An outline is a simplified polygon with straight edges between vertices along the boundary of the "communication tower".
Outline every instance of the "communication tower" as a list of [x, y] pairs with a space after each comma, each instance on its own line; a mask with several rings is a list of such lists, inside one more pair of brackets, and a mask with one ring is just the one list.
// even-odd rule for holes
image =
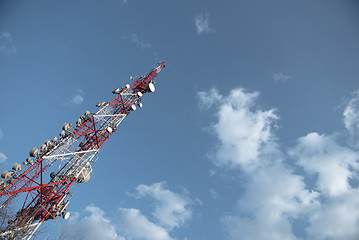
[[[64, 219], [68, 219], [70, 214], [67, 210], [72, 195], [70, 189], [74, 183], [84, 183], [89, 181], [92, 170], [92, 163], [95, 155], [99, 152], [102, 146], [117, 129], [119, 125], [130, 112], [142, 107], [142, 97], [144, 93], [150, 93], [155, 92], [154, 79], [165, 66], [165, 62], [161, 62], [156, 68], [143, 76], [136, 78], [130, 77], [133, 83], [124, 87], [115, 89], [112, 93], [116, 95], [110, 102], [100, 102], [96, 105], [99, 109], [95, 114], [87, 110], [74, 124], [64, 123], [59, 138], [55, 137], [51, 140], [47, 140], [38, 148], [31, 148], [30, 155], [22, 164], [14, 163], [11, 170], [5, 170], [1, 173], [0, 188], [0, 239], [30, 239], [44, 221], [57, 218], [61, 215]], [[11, 204], [20, 197], [21, 207], [15, 214], [10, 214]]]

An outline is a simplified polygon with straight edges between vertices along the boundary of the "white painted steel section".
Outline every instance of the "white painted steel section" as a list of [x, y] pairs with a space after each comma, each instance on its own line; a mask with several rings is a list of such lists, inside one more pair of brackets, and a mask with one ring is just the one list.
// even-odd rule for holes
[[[64, 124], [63, 129], [67, 132], [68, 136], [60, 139], [55, 138], [51, 142], [47, 140], [45, 144], [47, 148], [43, 147], [42, 153], [38, 156], [33, 156], [34, 161], [36, 162], [42, 159], [42, 165], [46, 168], [50, 167], [57, 162], [59, 162], [57, 171], [53, 177], [54, 181], [69, 179], [73, 178], [82, 180], [78, 178], [88, 178], [92, 172], [91, 162], [94, 162], [94, 157], [99, 151], [98, 146], [94, 145], [88, 145], [89, 150], [79, 151], [78, 148], [82, 142], [89, 142], [92, 137], [94, 137], [95, 132], [91, 132], [87, 133], [86, 137], [81, 137], [77, 140], [72, 134], [72, 129], [70, 132], [70, 129], [75, 127], [70, 124]], [[127, 115], [122, 113], [115, 114], [113, 109], [118, 109], [112, 104], [101, 102], [99, 109], [96, 113], [92, 115], [93, 119], [96, 123], [97, 131], [107, 130], [110, 135], [114, 131]], [[142, 108], [141, 98], [143, 93], [139, 92], [133, 92], [128, 83], [125, 88], [123, 88], [118, 97], [122, 102], [117, 104], [121, 105], [129, 110], [135, 108], [137, 103]], [[16, 235], [16, 232], [25, 230], [27, 227], [27, 240], [30, 240], [31, 238], [43, 222], [38, 221], [33, 218], [23, 219], [28, 222], [22, 227], [18, 228], [15, 230], [5, 230], [0, 236], [10, 237]], [[63, 213], [72, 196], [68, 190], [56, 206], [58, 213]], [[81, 119], [81, 124], [91, 119], [88, 111], [87, 115], [88, 119]], [[160, 73], [162, 64], [156, 68], [156, 72]], [[33, 165], [27, 163], [24, 171]], [[155, 90], [153, 85], [153, 90], [151, 87], [151, 92]], [[116, 89], [116, 93], [118, 93], [120, 89]]]

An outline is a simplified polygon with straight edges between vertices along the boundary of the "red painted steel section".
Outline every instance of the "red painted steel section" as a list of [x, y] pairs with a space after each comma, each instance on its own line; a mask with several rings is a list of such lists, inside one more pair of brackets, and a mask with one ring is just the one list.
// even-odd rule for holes
[[[44, 158], [41, 158], [19, 176], [15, 179], [4, 189], [0, 193], [0, 199], [3, 205], [9, 204], [13, 198], [22, 193], [27, 193], [22, 209], [19, 211], [21, 216], [16, 219], [16, 225], [20, 226], [25, 223], [29, 218], [33, 217], [41, 221], [57, 217], [58, 211], [58, 206], [65, 203], [60, 201], [65, 195], [76, 180], [72, 178], [51, 182], [52, 180], [45, 185], [42, 181], [42, 174], [51, 166], [48, 164], [43, 166]], [[97, 123], [93, 115], [91, 118], [84, 122], [71, 133], [74, 138], [83, 144], [80, 151], [94, 150], [100, 150], [103, 145], [111, 135], [103, 126], [99, 126], [100, 123]], [[148, 74], [144, 77], [140, 77], [131, 84], [130, 87], [133, 93], [139, 92], [146, 93], [146, 86], [156, 77], [160, 70], [165, 67], [165, 62], [162, 62]], [[130, 112], [131, 106], [136, 102], [129, 102], [125, 103], [120, 93], [108, 103], [111, 107], [114, 118], [118, 118], [122, 114], [126, 115]], [[36, 181], [40, 176], [40, 182]]]

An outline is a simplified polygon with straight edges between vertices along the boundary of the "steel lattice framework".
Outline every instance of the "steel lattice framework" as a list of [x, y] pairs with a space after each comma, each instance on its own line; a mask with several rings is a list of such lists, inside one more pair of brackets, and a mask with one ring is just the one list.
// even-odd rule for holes
[[16, 199], [21, 195], [23, 203], [20, 210], [9, 219], [6, 228], [0, 230], [0, 239], [30, 239], [44, 221], [62, 216], [67, 219], [69, 215], [66, 209], [72, 196], [69, 190], [74, 183], [82, 183], [88, 181], [92, 170], [91, 163], [103, 145], [116, 130], [118, 126], [130, 112], [136, 110], [136, 105], [142, 107], [141, 99], [144, 93], [154, 91], [153, 80], [165, 66], [165, 62], [161, 62], [158, 66], [149, 73], [136, 79], [132, 84], [112, 91], [116, 96], [109, 103], [101, 102], [97, 104], [99, 110], [93, 114], [87, 111], [77, 121], [75, 126], [71, 124], [64, 124], [60, 140], [54, 139], [43, 144], [40, 149], [33, 148], [30, 152], [32, 158], [28, 158], [23, 164], [25, 169], [21, 170], [21, 164], [14, 164], [13, 171], [4, 171], [1, 176], [6, 179], [0, 181], [0, 211], [5, 210]]

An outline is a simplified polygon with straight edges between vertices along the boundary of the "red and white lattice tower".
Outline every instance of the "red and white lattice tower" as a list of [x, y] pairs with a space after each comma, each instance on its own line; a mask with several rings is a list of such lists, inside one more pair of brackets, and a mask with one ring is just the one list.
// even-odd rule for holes
[[[15, 163], [10, 171], [3, 171], [1, 175], [0, 186], [0, 223], [2, 227], [0, 234], [0, 239], [30, 239], [44, 221], [62, 216], [65, 220], [69, 217], [69, 213], [66, 209], [72, 196], [69, 190], [74, 183], [83, 183], [89, 181], [92, 170], [91, 163], [103, 145], [114, 132], [125, 117], [132, 111], [136, 110], [136, 106], [142, 107], [142, 95], [147, 92], [154, 92], [155, 88], [153, 80], [165, 66], [165, 62], [161, 62], [158, 66], [149, 73], [136, 79], [130, 78], [135, 82], [122, 88], [117, 88], [112, 92], [117, 96], [109, 102], [101, 102], [96, 105], [100, 109], [95, 113], [86, 112], [77, 121], [75, 125], [65, 123], [59, 139], [46, 140], [44, 144], [38, 149], [33, 147], [30, 151], [30, 157], [23, 162], [23, 170], [20, 164]], [[22, 204], [16, 214], [10, 215], [8, 210], [13, 202], [19, 198]]]

